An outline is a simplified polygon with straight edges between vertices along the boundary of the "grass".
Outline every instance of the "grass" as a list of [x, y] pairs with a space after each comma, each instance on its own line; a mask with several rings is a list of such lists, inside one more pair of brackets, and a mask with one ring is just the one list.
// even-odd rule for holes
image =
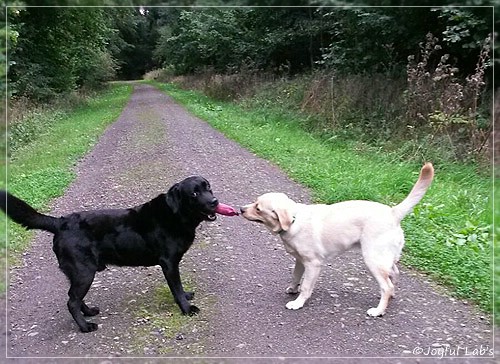
[[[64, 113], [60, 110], [46, 111], [43, 131], [39, 131], [36, 138], [28, 142], [18, 146], [8, 162], [7, 185], [9, 192], [29, 201], [32, 206], [42, 211], [47, 211], [50, 201], [63, 194], [65, 190], [75, 177], [74, 168], [78, 160], [91, 149], [107, 126], [117, 119], [130, 96], [133, 88], [129, 85], [113, 85], [107, 90], [72, 110]], [[15, 223], [0, 224], [0, 236], [5, 237], [7, 228], [8, 234], [8, 251], [9, 259], [15, 259], [19, 253], [25, 250], [33, 235]], [[48, 122], [52, 113], [53, 123]], [[2, 257], [2, 266], [6, 257]], [[6, 287], [1, 287], [3, 292]], [[1, 243], [5, 245], [5, 239]]]
[[[190, 111], [258, 155], [275, 163], [288, 173], [290, 177], [310, 188], [316, 202], [331, 203], [348, 199], [368, 199], [390, 204], [398, 203], [407, 195], [417, 178], [419, 170], [425, 159], [408, 161], [402, 160], [396, 150], [392, 153], [382, 153], [354, 140], [338, 140], [331, 136], [327, 139], [307, 132], [301, 127], [303, 120], [287, 111], [263, 108], [259, 109], [243, 108], [233, 103], [215, 101], [197, 92], [181, 90], [174, 85], [150, 82], [174, 98]], [[476, 166], [442, 162], [435, 164], [436, 174], [435, 181], [423, 200], [403, 222], [406, 235], [406, 244], [402, 262], [429, 275], [452, 290], [457, 297], [472, 301], [488, 312], [493, 310], [492, 243], [492, 226], [493, 222], [491, 201], [492, 185], [490, 174], [476, 172]]]
[[[157, 355], [167, 355], [172, 353], [174, 343], [179, 342], [182, 347], [190, 354], [201, 354], [203, 347], [203, 342], [190, 343], [187, 347], [182, 341], [184, 334], [190, 334], [196, 331], [204, 324], [204, 320], [195, 316], [183, 315], [179, 309], [168, 286], [164, 284], [155, 288], [152, 296], [143, 297], [133, 304], [137, 307], [133, 309], [137, 314], [137, 323], [133, 329], [133, 335], [134, 339], [133, 348], [134, 353], [143, 353], [145, 348], [153, 349]], [[183, 274], [184, 287], [186, 291], [196, 291], [196, 288], [193, 289], [192, 278], [189, 274]]]

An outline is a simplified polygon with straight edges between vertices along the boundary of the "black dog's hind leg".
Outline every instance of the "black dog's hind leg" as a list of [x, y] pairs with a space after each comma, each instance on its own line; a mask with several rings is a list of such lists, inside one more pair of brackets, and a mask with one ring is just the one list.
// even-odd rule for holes
[[97, 324], [86, 321], [82, 313], [88, 316], [93, 316], [99, 313], [98, 307], [90, 308], [85, 304], [83, 300], [89, 289], [93, 281], [95, 275], [95, 271], [80, 272], [80, 271], [70, 277], [69, 276], [71, 285], [68, 292], [69, 298], [67, 305], [68, 305], [68, 309], [82, 332], [89, 332], [97, 330], [98, 326]]
[[179, 269], [179, 265], [180, 259], [176, 259], [160, 258], [160, 265], [167, 281], [169, 287], [174, 297], [175, 302], [177, 303], [183, 314], [193, 315], [199, 312], [199, 308], [189, 303], [188, 300], [191, 300], [195, 294], [192, 292], [185, 292], [182, 285], [180, 277]]

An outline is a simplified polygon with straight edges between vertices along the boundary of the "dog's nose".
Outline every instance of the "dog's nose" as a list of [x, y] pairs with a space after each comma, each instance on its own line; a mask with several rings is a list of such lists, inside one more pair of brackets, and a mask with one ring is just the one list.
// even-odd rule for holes
[[214, 197], [212, 201], [210, 203], [212, 207], [216, 207], [219, 203], [217, 199], [217, 198]]
[[242, 214], [245, 213], [246, 209], [245, 205], [244, 207], [243, 205], [241, 208], [240, 206], [240, 211]]

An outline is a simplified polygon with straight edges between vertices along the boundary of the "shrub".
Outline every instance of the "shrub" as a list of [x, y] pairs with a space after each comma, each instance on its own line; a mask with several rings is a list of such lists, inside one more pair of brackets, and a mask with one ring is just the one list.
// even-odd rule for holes
[[85, 89], [95, 90], [103, 87], [107, 81], [109, 81], [113, 79], [116, 73], [118, 67], [115, 61], [110, 54], [98, 49], [96, 50], [89, 50], [88, 54], [86, 54], [86, 60], [82, 62], [78, 73], [80, 76], [78, 82], [81, 87]]

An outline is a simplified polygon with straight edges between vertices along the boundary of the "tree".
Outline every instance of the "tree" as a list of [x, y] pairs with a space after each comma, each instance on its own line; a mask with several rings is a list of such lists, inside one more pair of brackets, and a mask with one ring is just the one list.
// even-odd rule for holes
[[17, 43], [13, 48], [9, 58], [12, 64], [8, 74], [13, 86], [13, 94], [22, 95], [41, 101], [52, 98], [57, 94], [69, 92], [80, 87], [92, 87], [113, 77], [114, 71], [116, 66], [106, 47], [111, 33], [104, 15], [104, 11], [100, 8], [50, 8], [28, 7], [12, 13], [9, 19], [13, 29], [18, 33]]
[[233, 8], [231, 9], [208, 9], [182, 10], [173, 24], [163, 27], [155, 53], [156, 57], [165, 65], [169, 65], [181, 73], [192, 72], [199, 68], [209, 66], [220, 72], [231, 72], [244, 67], [259, 69], [278, 69], [285, 65], [292, 72], [298, 72], [313, 66], [315, 60], [319, 58], [322, 41], [322, 32], [325, 25], [320, 15], [309, 8]]
[[137, 79], [150, 70], [159, 66], [153, 57], [153, 53], [159, 35], [158, 30], [158, 16], [155, 8], [150, 9], [144, 8], [137, 7], [133, 8], [117, 8], [109, 9], [108, 15], [114, 32], [109, 48], [113, 56], [120, 67], [117, 73], [118, 78], [123, 79]]

